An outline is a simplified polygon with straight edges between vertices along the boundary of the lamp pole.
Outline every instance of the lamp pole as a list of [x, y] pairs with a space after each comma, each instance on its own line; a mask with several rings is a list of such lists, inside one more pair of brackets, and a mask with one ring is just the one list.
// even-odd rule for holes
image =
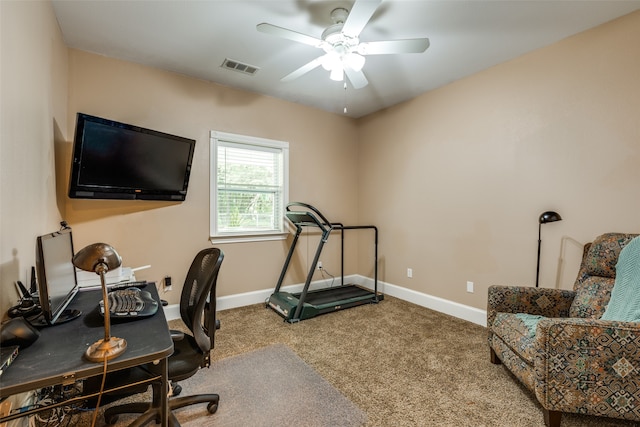
[[546, 211], [540, 215], [539, 220], [539, 228], [538, 239], [537, 256], [536, 279], [535, 287], [539, 287], [539, 275], [540, 265], [541, 243], [541, 225], [545, 223], [558, 221], [562, 220], [561, 216], [557, 213], [552, 211]]
[[124, 352], [127, 346], [126, 340], [122, 338], [112, 337], [110, 333], [110, 316], [105, 275], [108, 271], [116, 268], [120, 266], [122, 261], [121, 258], [114, 248], [104, 243], [96, 243], [88, 246], [79, 251], [74, 257], [72, 261], [75, 267], [87, 271], [92, 271], [100, 276], [104, 308], [104, 338], [97, 341], [88, 347], [85, 353], [85, 357], [92, 362], [99, 362], [112, 359], [117, 357]]
[[542, 223], [540, 221], [539, 223], [538, 246], [537, 247], [537, 261], [536, 274], [536, 278], [535, 287], [539, 287], [539, 276], [540, 264], [541, 244], [541, 227]]

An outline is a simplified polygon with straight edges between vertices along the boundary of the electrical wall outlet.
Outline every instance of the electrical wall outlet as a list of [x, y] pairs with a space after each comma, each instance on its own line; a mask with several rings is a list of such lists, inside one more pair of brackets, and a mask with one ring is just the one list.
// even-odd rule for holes
[[322, 261], [318, 261], [317, 265], [317, 269], [320, 270], [324, 269], [323, 268], [323, 266]]
[[164, 291], [167, 292], [172, 290], [172, 280], [170, 276], [166, 276], [164, 279]]
[[474, 291], [474, 283], [471, 281], [467, 281], [467, 292], [469, 293], [473, 293]]
[[413, 277], [413, 273], [412, 268], [407, 268], [407, 276], [408, 278], [412, 278]]

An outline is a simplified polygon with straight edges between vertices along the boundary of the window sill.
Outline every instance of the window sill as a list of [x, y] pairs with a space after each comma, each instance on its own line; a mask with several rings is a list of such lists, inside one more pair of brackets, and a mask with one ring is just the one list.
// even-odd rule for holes
[[210, 236], [209, 241], [214, 244], [239, 243], [268, 241], [285, 240], [289, 233], [287, 232], [282, 233], [256, 234], [230, 235], [222, 236]]

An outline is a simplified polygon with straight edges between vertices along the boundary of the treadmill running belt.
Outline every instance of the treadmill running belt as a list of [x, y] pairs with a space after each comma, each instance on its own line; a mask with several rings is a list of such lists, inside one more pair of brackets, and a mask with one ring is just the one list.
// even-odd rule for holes
[[[345, 285], [314, 291], [307, 292], [305, 302], [312, 305], [319, 306], [327, 304], [334, 304], [338, 302], [354, 298], [367, 297], [373, 297], [373, 292], [369, 290], [353, 285]], [[299, 298], [301, 293], [293, 294], [293, 295]]]

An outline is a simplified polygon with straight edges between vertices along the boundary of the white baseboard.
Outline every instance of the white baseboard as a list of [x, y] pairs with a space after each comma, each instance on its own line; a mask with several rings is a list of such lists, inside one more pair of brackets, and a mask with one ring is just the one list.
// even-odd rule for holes
[[[486, 327], [486, 311], [476, 308], [391, 284], [379, 280], [378, 285], [378, 291], [385, 294], [449, 315]], [[217, 310], [219, 311], [266, 302], [269, 296], [273, 293], [273, 288], [220, 297], [217, 298]], [[371, 289], [375, 286], [373, 279], [358, 275], [345, 276], [345, 282], [359, 285]], [[169, 321], [180, 318], [179, 305], [175, 304], [164, 307], [165, 315]], [[304, 284], [297, 284], [280, 288], [285, 292], [300, 292]], [[330, 286], [330, 280], [312, 282], [312, 289]]]
[[163, 307], [164, 313], [167, 320], [173, 320], [180, 319], [180, 315], [179, 304], [174, 304]]
[[[237, 294], [216, 298], [216, 309], [219, 311], [246, 306], [256, 304], [265, 303], [274, 290], [274, 288], [266, 289]], [[167, 320], [174, 320], [180, 318], [179, 304], [175, 304], [164, 307], [164, 310]], [[296, 284], [281, 287], [281, 291], [293, 293], [302, 291], [304, 284]], [[331, 279], [312, 282], [310, 289], [317, 289], [331, 286]]]
[[[480, 309], [455, 302], [395, 285], [380, 281], [378, 283], [378, 291], [391, 296], [449, 315], [486, 327], [487, 314], [485, 310]], [[373, 290], [373, 279], [361, 276], [359, 276], [362, 281], [358, 284]]]

